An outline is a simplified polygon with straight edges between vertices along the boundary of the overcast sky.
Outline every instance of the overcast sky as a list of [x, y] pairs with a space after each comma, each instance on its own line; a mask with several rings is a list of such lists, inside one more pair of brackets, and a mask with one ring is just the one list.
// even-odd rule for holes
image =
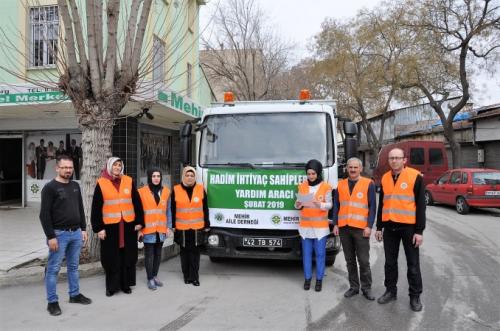
[[[309, 1], [299, 0], [256, 0], [256, 2], [266, 13], [270, 21], [270, 25], [276, 28], [276, 32], [280, 33], [283, 38], [292, 42], [297, 46], [291, 60], [296, 63], [302, 57], [307, 56], [308, 51], [307, 47], [313, 36], [321, 31], [321, 23], [328, 17], [333, 17], [339, 19], [347, 19], [350, 17], [355, 16], [358, 11], [364, 8], [371, 9], [378, 5], [382, 1], [378, 0], [313, 0]], [[496, 103], [500, 103], [500, 63], [495, 66], [498, 68], [496, 75], [485, 73], [473, 78], [472, 84], [474, 88], [472, 92], [474, 100], [475, 107], [482, 105], [488, 105]], [[210, 18], [210, 14], [220, 1], [225, 0], [210, 0], [206, 6], [202, 6], [200, 24], [201, 29], [205, 28]], [[209, 31], [209, 28], [204, 31]]]

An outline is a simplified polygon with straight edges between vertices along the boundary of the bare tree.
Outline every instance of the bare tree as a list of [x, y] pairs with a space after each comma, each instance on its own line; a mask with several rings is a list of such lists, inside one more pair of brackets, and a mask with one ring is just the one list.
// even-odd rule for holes
[[[84, 158], [84, 165], [81, 178], [84, 207], [88, 224], [93, 192], [98, 178], [107, 158], [111, 155], [111, 142], [114, 123], [131, 97], [145, 89], [152, 89], [157, 82], [149, 82], [145, 81], [150, 73], [160, 66], [166, 67], [169, 83], [180, 77], [168, 74], [189, 52], [195, 45], [194, 41], [172, 60], [175, 50], [183, 43], [188, 29], [177, 29], [184, 31], [168, 37], [169, 41], [164, 60], [155, 61], [154, 55], [144, 51], [155, 48], [144, 42], [146, 31], [152, 25], [167, 34], [171, 33], [175, 24], [186, 25], [186, 15], [175, 15], [174, 21], [150, 22], [152, 0], [132, 0], [128, 1], [114, 0], [88, 0], [84, 1], [58, 0], [58, 12], [63, 24], [58, 42], [48, 51], [57, 58], [56, 64], [57, 70], [41, 71], [41, 75], [35, 79], [29, 77], [13, 68], [25, 66], [25, 61], [31, 61], [19, 50], [20, 59], [10, 58], [10, 66], [1, 68], [15, 76], [39, 86], [54, 87], [53, 80], [57, 81], [57, 87], [69, 97], [75, 110], [79, 128], [82, 133], [82, 147]], [[99, 253], [99, 242], [98, 237], [90, 234], [89, 252], [92, 257], [97, 257]], [[4, 37], [4, 45], [12, 50], [17, 50], [15, 42]], [[26, 0], [26, 5], [40, 6], [39, 0]], [[188, 8], [188, 1], [182, 1], [180, 9], [184, 11]], [[8, 35], [2, 26], [3, 37]], [[146, 96], [143, 102], [150, 103]], [[21, 39], [27, 39], [19, 33]], [[196, 16], [190, 18], [195, 21]]]
[[[500, 4], [498, 0], [427, 0], [407, 2], [402, 6], [408, 14], [403, 24], [404, 28], [414, 33], [415, 43], [404, 59], [405, 80], [400, 86], [411, 89], [419, 96], [424, 95], [441, 120], [443, 126], [444, 134], [450, 145], [452, 156], [453, 167], [461, 167], [460, 145], [456, 139], [453, 124], [454, 117], [466, 105], [470, 98], [470, 83], [471, 65], [475, 59], [487, 59], [497, 54], [500, 47]], [[448, 109], [443, 108], [446, 101], [460, 94], [459, 101]]]
[[[339, 112], [347, 117], [357, 117], [366, 136], [368, 144], [373, 153], [377, 154], [381, 147], [384, 137], [384, 125], [390, 105], [397, 93], [402, 72], [399, 63], [402, 54], [410, 41], [407, 35], [394, 28], [395, 17], [402, 14], [395, 12], [388, 16], [381, 10], [377, 12], [360, 12], [357, 17], [345, 22], [329, 19], [322, 24], [322, 32], [316, 36], [315, 48], [317, 56], [315, 75], [322, 83], [324, 92], [334, 97], [338, 103]], [[376, 115], [382, 115], [380, 129], [377, 134], [368, 119]]]
[[265, 16], [263, 12], [256, 4], [254, 0], [229, 0], [217, 9], [214, 18], [215, 31], [212, 36], [202, 38], [206, 50], [201, 53], [201, 61], [210, 81], [214, 82], [216, 88], [235, 91], [237, 99], [244, 100], [258, 100], [276, 97], [276, 78], [287, 66], [288, 61], [287, 54], [291, 46], [281, 40], [265, 23]]

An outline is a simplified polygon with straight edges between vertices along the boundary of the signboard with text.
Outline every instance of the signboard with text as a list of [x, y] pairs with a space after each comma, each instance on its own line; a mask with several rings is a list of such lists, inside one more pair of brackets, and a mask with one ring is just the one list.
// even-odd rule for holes
[[305, 178], [304, 170], [246, 169], [209, 169], [207, 181], [207, 193], [211, 226], [220, 227], [265, 229], [298, 229], [299, 213], [294, 207], [298, 186]]

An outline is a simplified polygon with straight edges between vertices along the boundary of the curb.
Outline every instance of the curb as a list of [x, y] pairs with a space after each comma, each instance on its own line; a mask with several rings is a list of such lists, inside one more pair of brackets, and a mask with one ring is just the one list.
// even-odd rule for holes
[[[39, 282], [43, 284], [45, 271], [45, 266], [32, 266], [30, 267], [21, 267], [17, 269], [12, 269], [7, 272], [0, 273], [0, 288], [22, 285]], [[79, 277], [82, 278], [88, 277], [99, 274], [105, 274], [100, 262], [91, 262], [93, 263], [81, 264], [79, 266]], [[168, 260], [178, 255], [180, 250], [178, 245], [172, 244], [162, 248], [162, 261]], [[62, 281], [67, 279], [67, 271], [66, 267], [61, 267], [58, 277], [58, 282]], [[144, 259], [143, 250], [140, 248], [136, 267], [144, 267]]]

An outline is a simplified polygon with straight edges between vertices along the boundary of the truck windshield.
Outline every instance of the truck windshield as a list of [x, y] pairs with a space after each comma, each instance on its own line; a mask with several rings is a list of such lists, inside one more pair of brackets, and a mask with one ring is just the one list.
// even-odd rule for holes
[[260, 113], [258, 114], [235, 114], [210, 116], [206, 118], [202, 130], [199, 161], [201, 166], [242, 166], [246, 167], [261, 166], [303, 166], [309, 159], [316, 159], [326, 166], [332, 166], [334, 162], [333, 135], [330, 117], [327, 113]]

